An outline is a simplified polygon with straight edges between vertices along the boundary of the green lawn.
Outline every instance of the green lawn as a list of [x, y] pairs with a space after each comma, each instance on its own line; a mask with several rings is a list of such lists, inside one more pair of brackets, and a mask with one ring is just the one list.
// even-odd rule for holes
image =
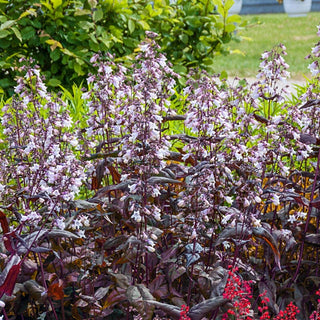
[[261, 23], [253, 25], [245, 30], [241, 31], [241, 36], [251, 38], [251, 41], [245, 40], [239, 43], [230, 43], [230, 49], [235, 51], [239, 50], [244, 54], [233, 54], [230, 56], [217, 56], [215, 60], [215, 68], [216, 72], [227, 71], [229, 76], [254, 77], [257, 73], [259, 66], [261, 54], [265, 51], [270, 49], [275, 45], [281, 42], [287, 47], [288, 55], [284, 58], [290, 66], [291, 78], [296, 79], [303, 78], [303, 75], [309, 75], [308, 68], [309, 61], [304, 59], [309, 53], [311, 49], [320, 39], [316, 34], [318, 26], [320, 22], [320, 12], [312, 12], [305, 17], [291, 18], [284, 14], [247, 15], [243, 17], [250, 21], [256, 16]]

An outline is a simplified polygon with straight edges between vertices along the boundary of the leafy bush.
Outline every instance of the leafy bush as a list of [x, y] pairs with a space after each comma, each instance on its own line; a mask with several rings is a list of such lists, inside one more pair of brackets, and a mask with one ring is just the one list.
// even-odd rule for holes
[[[0, 261], [0, 305], [5, 318], [96, 319], [191, 319], [269, 319], [316, 319], [319, 315], [319, 278], [318, 267], [319, 245], [319, 102], [318, 95], [320, 42], [313, 51], [310, 69], [316, 77], [293, 105], [285, 99], [286, 91], [278, 86], [288, 75], [283, 44], [263, 54], [259, 79], [250, 86], [244, 80], [230, 85], [225, 80], [203, 73], [194, 78], [190, 75], [182, 93], [175, 90], [178, 77], [154, 40], [157, 34], [148, 31], [148, 38], [141, 44], [131, 68], [115, 62], [112, 56], [93, 55], [91, 62], [98, 71], [88, 77], [88, 89], [81, 95], [89, 110], [80, 123], [72, 121], [65, 103], [59, 97], [49, 95], [38, 70], [25, 64], [25, 77], [19, 79], [12, 101], [4, 107], [4, 148], [1, 152], [0, 175], [0, 223], [3, 231]], [[183, 122], [185, 130], [175, 133], [169, 125], [173, 121]], [[175, 106], [180, 98], [181, 107], [178, 114]]]
[[91, 0], [68, 1], [56, 0], [29, 1], [16, 0], [0, 2], [0, 41], [0, 86], [8, 94], [12, 94], [16, 76], [19, 72], [21, 64], [17, 61], [23, 57], [34, 59], [48, 80], [47, 85], [55, 88], [61, 83], [67, 90], [71, 89], [73, 83], [80, 85], [86, 78], [88, 73], [94, 70], [90, 63], [90, 59], [94, 53], [103, 52], [110, 52], [122, 60], [132, 60], [132, 53], [144, 36], [146, 30], [154, 30], [160, 34], [160, 44], [170, 60], [175, 64], [175, 71], [185, 74], [189, 68], [197, 66], [210, 68], [215, 52], [223, 51], [223, 44], [237, 37], [234, 33], [242, 19], [238, 16], [227, 17], [227, 13], [232, 4], [232, 0], [224, 2], [220, 0], [212, 1], [195, 1], [180, 0], [170, 5], [168, 0], [158, 0], [151, 2], [147, 0], [105, 0], [101, 1]]

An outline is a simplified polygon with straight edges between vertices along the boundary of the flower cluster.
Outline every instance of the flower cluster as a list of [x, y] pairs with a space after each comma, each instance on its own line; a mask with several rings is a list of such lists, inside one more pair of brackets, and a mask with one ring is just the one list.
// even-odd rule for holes
[[4, 106], [2, 124], [4, 128], [5, 142], [8, 146], [8, 150], [2, 151], [1, 178], [2, 199], [5, 204], [16, 203], [18, 211], [22, 214], [21, 223], [38, 223], [42, 218], [39, 212], [41, 207], [46, 207], [45, 212], [58, 214], [62, 208], [62, 204], [73, 200], [78, 193], [85, 177], [85, 164], [77, 159], [76, 155], [79, 144], [72, 120], [62, 101], [48, 94], [37, 67], [31, 68], [26, 64], [25, 68], [26, 76], [18, 80], [18, 85], [15, 89], [17, 95], [12, 98], [12, 103]]
[[128, 69], [111, 61], [111, 55], [106, 63], [97, 56], [93, 57], [92, 61], [98, 68], [98, 76], [89, 76], [88, 81], [92, 86], [91, 90], [83, 94], [84, 99], [91, 99], [88, 103], [90, 116], [87, 121], [88, 127], [83, 145], [88, 147], [87, 151], [91, 151], [94, 147], [101, 153], [104, 149], [107, 156], [117, 149], [116, 163], [127, 168], [122, 172], [121, 181], [130, 181], [128, 194], [142, 196], [142, 201], [133, 201], [129, 208], [133, 220], [140, 223], [145, 216], [151, 216], [158, 220], [160, 219], [160, 210], [154, 205], [147, 206], [146, 198], [150, 196], [157, 198], [160, 194], [160, 186], [156, 183], [150, 183], [149, 178], [153, 175], [158, 175], [166, 165], [164, 159], [170, 154], [169, 150], [170, 144], [166, 136], [162, 134], [162, 123], [171, 103], [169, 98], [174, 92], [176, 74], [171, 69], [164, 55], [158, 52], [159, 47], [153, 39], [156, 35], [149, 31], [148, 38], [140, 46], [140, 51], [136, 58], [136, 63]]
[[235, 319], [247, 319], [245, 320], [253, 319], [252, 314], [253, 312], [251, 308], [251, 303], [249, 299], [252, 298], [251, 289], [250, 285], [247, 281], [243, 281], [236, 273], [239, 269], [237, 267], [233, 268], [232, 266], [229, 266], [229, 277], [223, 294], [223, 298], [231, 300], [232, 305], [232, 309], [228, 309], [227, 313], [223, 315], [223, 319], [228, 319], [229, 315], [235, 317]]
[[290, 302], [287, 306], [285, 310], [281, 310], [277, 316], [273, 318], [275, 319], [273, 320], [296, 320], [296, 317], [299, 312], [300, 312], [297, 306], [294, 305], [293, 302]]
[[[308, 68], [310, 71], [313, 77], [319, 77], [320, 69], [318, 58], [320, 57], [320, 40], [312, 49], [311, 54], [306, 57], [307, 58], [312, 60], [313, 61], [309, 64]], [[318, 29], [317, 35], [320, 36], [320, 25], [317, 27]]]
[[270, 300], [267, 296], [266, 291], [265, 291], [261, 294], [260, 295], [261, 301], [261, 305], [258, 306], [258, 310], [261, 314], [261, 315], [259, 319], [262, 320], [266, 320], [271, 319], [268, 308], [268, 304]]
[[188, 317], [189, 307], [190, 306], [183, 305], [181, 307], [180, 316], [179, 320], [189, 320], [192, 318]]
[[262, 54], [259, 73], [256, 78], [261, 79], [257, 88], [257, 93], [262, 97], [266, 97], [276, 99], [277, 102], [280, 102], [284, 100], [283, 95], [286, 91], [282, 89], [279, 90], [278, 81], [282, 82], [286, 82], [286, 78], [290, 77], [290, 73], [286, 70], [290, 67], [285, 61], [283, 57], [287, 54], [286, 51], [286, 47], [282, 44], [277, 45], [279, 46], [274, 47], [271, 51], [267, 51]]
[[[318, 297], [317, 304], [317, 309], [314, 311], [313, 312], [310, 316], [310, 320], [319, 320], [320, 318], [320, 300]], [[316, 293], [316, 294], [319, 298], [320, 294], [320, 290], [319, 289]]]

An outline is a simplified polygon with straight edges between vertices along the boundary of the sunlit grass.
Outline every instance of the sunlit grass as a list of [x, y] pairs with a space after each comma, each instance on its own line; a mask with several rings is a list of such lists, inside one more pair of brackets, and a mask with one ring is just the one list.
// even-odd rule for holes
[[317, 26], [320, 22], [320, 12], [312, 12], [305, 17], [291, 18], [284, 14], [275, 14], [247, 15], [243, 17], [252, 22], [253, 18], [258, 18], [259, 24], [254, 24], [241, 32], [241, 36], [246, 38], [241, 43], [234, 42], [230, 43], [230, 49], [236, 52], [241, 50], [242, 54], [234, 54], [230, 56], [217, 56], [215, 60], [215, 66], [216, 72], [227, 71], [228, 75], [233, 76], [250, 77], [255, 76], [259, 67], [261, 53], [272, 48], [275, 44], [282, 43], [287, 47], [286, 61], [290, 66], [290, 71], [293, 78], [298, 79], [303, 77], [303, 75], [309, 75], [308, 68], [309, 61], [304, 58], [310, 53], [311, 48], [320, 40], [317, 36]]

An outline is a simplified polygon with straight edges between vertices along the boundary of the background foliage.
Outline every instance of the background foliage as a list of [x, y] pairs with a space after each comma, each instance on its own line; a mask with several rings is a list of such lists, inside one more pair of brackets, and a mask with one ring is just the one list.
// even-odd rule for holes
[[84, 81], [89, 71], [93, 71], [89, 61], [93, 54], [99, 52], [110, 52], [116, 57], [128, 62], [132, 59], [131, 55], [138, 44], [144, 38], [145, 30], [152, 30], [160, 34], [159, 42], [163, 50], [175, 66], [175, 72], [186, 73], [190, 67], [211, 68], [214, 52], [221, 51], [226, 52], [222, 45], [237, 37], [234, 32], [241, 22], [241, 18], [237, 16], [228, 17], [227, 12], [234, 1], [228, 0], [224, 3], [220, 0], [191, 1], [179, 0], [170, 4], [168, 0], [157, 0], [153, 1], [141, 0], [85, 0], [71, 1], [53, 0], [29, 1], [15, 0], [0, 2], [0, 70], [0, 87], [11, 95], [15, 77], [19, 72], [19, 61], [21, 57], [33, 58], [39, 66], [48, 80], [48, 85], [54, 87], [60, 84], [69, 89], [73, 83], [80, 84]]
[[290, 67], [291, 78], [295, 80], [299, 80], [303, 79], [303, 75], [311, 76], [307, 68], [309, 63], [305, 58], [309, 53], [309, 48], [313, 46], [316, 41], [317, 43], [316, 26], [320, 20], [320, 12], [311, 12], [306, 16], [293, 19], [286, 14], [272, 14], [246, 15], [245, 18], [251, 23], [248, 27], [241, 31], [241, 36], [247, 41], [235, 42], [230, 42], [228, 46], [231, 52], [231, 56], [217, 55], [214, 60], [214, 67], [216, 72], [226, 71], [230, 76], [251, 77], [255, 77], [259, 62], [260, 54], [280, 42], [286, 46], [287, 50], [286, 60]]

